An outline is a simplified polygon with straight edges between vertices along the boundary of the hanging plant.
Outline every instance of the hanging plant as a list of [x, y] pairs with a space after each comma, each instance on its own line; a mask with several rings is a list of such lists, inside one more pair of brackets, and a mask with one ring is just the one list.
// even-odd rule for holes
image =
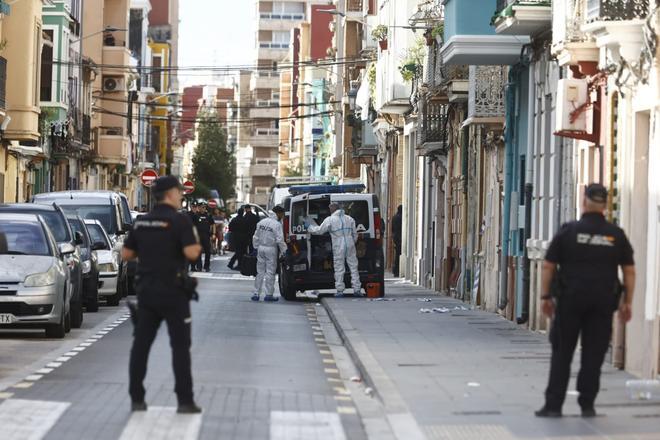
[[413, 63], [406, 63], [408, 64], [401, 65], [399, 68], [402, 77], [405, 82], [410, 82], [414, 79], [416, 72], [417, 74], [418, 65]]
[[423, 63], [426, 49], [425, 48], [425, 39], [420, 37], [417, 40], [413, 46], [406, 49], [406, 54], [402, 59], [399, 68], [402, 77], [405, 82], [411, 82], [415, 77]]
[[388, 27], [384, 25], [380, 24], [382, 25], [378, 25], [372, 30], [371, 34], [372, 38], [376, 41], [380, 41], [387, 40], [388, 34]]
[[431, 36], [439, 43], [437, 44], [442, 44], [442, 42], [444, 38], [444, 24], [440, 23], [431, 30]]
[[376, 89], [376, 78], [377, 72], [376, 67], [376, 63], [371, 63], [368, 68], [366, 73], [369, 86], [369, 90], [371, 99], [373, 100], [375, 99]]

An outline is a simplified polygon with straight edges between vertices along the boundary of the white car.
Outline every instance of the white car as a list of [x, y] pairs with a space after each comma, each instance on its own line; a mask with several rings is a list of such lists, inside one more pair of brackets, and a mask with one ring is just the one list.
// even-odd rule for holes
[[116, 248], [114, 248], [110, 239], [102, 225], [98, 220], [86, 219], [85, 224], [89, 233], [92, 243], [92, 250], [96, 252], [99, 270], [99, 296], [105, 298], [115, 296], [117, 289], [117, 282], [119, 270], [119, 254]]

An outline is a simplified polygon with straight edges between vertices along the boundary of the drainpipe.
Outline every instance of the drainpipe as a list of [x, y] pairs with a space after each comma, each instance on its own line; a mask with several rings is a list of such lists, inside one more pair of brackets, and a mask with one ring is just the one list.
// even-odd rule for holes
[[508, 262], [510, 231], [510, 208], [514, 161], [514, 149], [515, 139], [514, 139], [516, 88], [517, 81], [519, 74], [517, 66], [510, 68], [508, 82], [506, 88], [506, 119], [505, 134], [504, 197], [502, 227], [502, 239], [500, 269], [498, 308], [502, 310], [506, 308], [508, 304], [508, 297], [507, 293], [508, 285]]

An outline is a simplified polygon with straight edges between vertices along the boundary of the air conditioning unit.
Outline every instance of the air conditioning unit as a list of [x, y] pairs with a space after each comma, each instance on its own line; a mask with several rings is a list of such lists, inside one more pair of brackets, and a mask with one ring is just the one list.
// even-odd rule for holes
[[589, 100], [588, 87], [588, 83], [586, 79], [560, 79], [558, 85], [557, 104], [556, 131], [559, 132], [567, 131], [572, 132], [588, 132], [587, 121], [587, 115], [592, 112], [588, 112], [587, 104]]
[[126, 86], [125, 79], [121, 76], [103, 76], [103, 92], [121, 92], [126, 91]]

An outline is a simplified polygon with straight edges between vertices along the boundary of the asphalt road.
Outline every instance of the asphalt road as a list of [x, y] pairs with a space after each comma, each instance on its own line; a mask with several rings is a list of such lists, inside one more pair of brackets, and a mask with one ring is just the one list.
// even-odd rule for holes
[[193, 373], [197, 403], [205, 409], [202, 415], [184, 416], [175, 414], [176, 404], [167, 331], [163, 324], [152, 350], [146, 383], [149, 412], [131, 414], [128, 393], [128, 357], [132, 336], [132, 325], [123, 306], [103, 309], [99, 314], [86, 314], [84, 328], [75, 331], [63, 341], [50, 341], [29, 332], [5, 332], [0, 335], [3, 369], [0, 373], [0, 439], [220, 439], [361, 439], [365, 437], [361, 421], [322, 332], [316, 312], [319, 308], [314, 301], [254, 303], [249, 300], [253, 280], [226, 269], [226, 256], [213, 262], [214, 273], [200, 275], [200, 302], [193, 304]]

